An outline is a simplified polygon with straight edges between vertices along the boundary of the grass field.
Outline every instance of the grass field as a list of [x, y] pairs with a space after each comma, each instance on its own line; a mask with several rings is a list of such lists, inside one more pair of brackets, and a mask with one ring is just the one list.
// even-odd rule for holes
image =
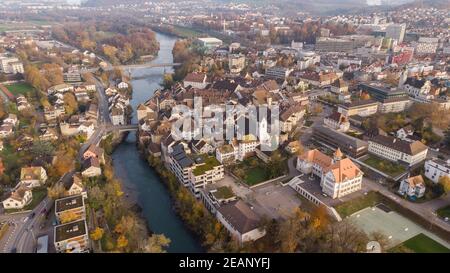
[[200, 32], [196, 30], [190, 28], [179, 26], [174, 26], [174, 30], [176, 34], [182, 37], [199, 37], [203, 35], [202, 32]]
[[27, 83], [14, 83], [16, 84], [8, 85], [6, 87], [13, 95], [17, 97], [19, 95], [25, 95], [28, 93], [33, 91], [34, 90], [32, 86]]
[[256, 167], [248, 170], [245, 177], [245, 182], [250, 186], [252, 186], [267, 180], [269, 179], [269, 176], [266, 169], [264, 169], [261, 167]]
[[422, 233], [421, 233], [409, 239], [398, 246], [397, 246], [390, 250], [390, 252], [396, 252], [396, 250], [402, 246], [407, 248], [416, 253], [450, 253], [450, 249], [447, 248], [441, 244], [430, 238]]
[[366, 159], [364, 160], [364, 164], [365, 163], [372, 167], [377, 169], [382, 172], [390, 176], [395, 177], [406, 171], [404, 167], [400, 165], [380, 158], [371, 155]]
[[445, 217], [449, 217], [450, 219], [450, 205], [439, 209], [436, 211], [439, 216], [445, 218]]
[[341, 217], [346, 217], [350, 215], [367, 207], [370, 207], [375, 205], [381, 201], [381, 196], [378, 192], [374, 192], [372, 191], [367, 193], [367, 195], [362, 196], [340, 204], [335, 207], [336, 211], [340, 214]]

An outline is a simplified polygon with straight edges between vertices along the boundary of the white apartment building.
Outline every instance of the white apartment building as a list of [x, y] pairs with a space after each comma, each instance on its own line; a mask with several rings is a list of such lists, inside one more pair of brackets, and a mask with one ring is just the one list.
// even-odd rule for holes
[[380, 113], [397, 113], [402, 112], [408, 109], [413, 103], [408, 97], [404, 97], [406, 98], [399, 98], [387, 99], [380, 103], [378, 109]]
[[23, 73], [24, 73], [24, 70], [23, 63], [19, 61], [19, 59], [15, 57], [1, 56], [0, 57], [0, 73], [10, 74]]
[[214, 183], [224, 178], [224, 168], [222, 164], [214, 157], [208, 157], [206, 158], [199, 158], [189, 174], [189, 187], [191, 191], [198, 199], [200, 196], [200, 191], [206, 187], [206, 185]]
[[428, 151], [428, 147], [419, 141], [410, 142], [389, 136], [379, 135], [368, 141], [368, 152], [375, 155], [386, 159], [395, 162], [402, 162], [412, 166], [421, 162], [426, 159], [426, 156]]
[[274, 66], [266, 69], [266, 76], [270, 78], [282, 79], [286, 79], [290, 74], [292, 71], [292, 69], [282, 67], [278, 66]]
[[404, 24], [391, 24], [386, 27], [386, 33], [385, 37], [394, 39], [398, 41], [398, 43], [402, 43], [404, 38], [406, 29], [406, 25]]
[[86, 252], [89, 248], [89, 237], [87, 225], [85, 219], [56, 226], [54, 230], [54, 242], [55, 248], [58, 253], [77, 253]]
[[230, 73], [234, 74], [238, 74], [245, 68], [245, 64], [246, 60], [245, 56], [240, 54], [230, 54], [228, 57], [228, 64], [230, 72]]
[[440, 178], [444, 176], [450, 177], [450, 158], [446, 161], [440, 159], [434, 158], [435, 159], [426, 160], [425, 163], [424, 167], [425, 171], [425, 176], [429, 179], [433, 181], [434, 183], [438, 183]]
[[439, 45], [439, 40], [438, 38], [428, 37], [420, 37], [416, 46], [415, 51], [418, 54], [432, 54], [436, 53], [437, 50]]

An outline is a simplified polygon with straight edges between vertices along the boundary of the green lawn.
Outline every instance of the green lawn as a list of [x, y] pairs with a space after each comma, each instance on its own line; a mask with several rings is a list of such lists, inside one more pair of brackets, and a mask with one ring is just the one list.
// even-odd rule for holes
[[268, 176], [267, 170], [261, 167], [255, 167], [255, 168], [248, 169], [246, 173], [245, 179], [244, 181], [250, 186], [252, 186], [267, 180], [269, 179], [269, 174]]
[[449, 217], [450, 219], [450, 205], [447, 206], [442, 208], [441, 208], [436, 211], [439, 216], [445, 218], [445, 217]]
[[21, 95], [25, 95], [29, 92], [31, 92], [34, 90], [32, 86], [27, 83], [14, 83], [16, 84], [8, 85], [5, 87], [15, 96]]
[[390, 250], [390, 252], [396, 252], [396, 249], [400, 248], [402, 246], [407, 248], [416, 253], [450, 253], [450, 249], [449, 249], [437, 242], [422, 233], [421, 233], [406, 241]]
[[202, 32], [200, 32], [196, 30], [186, 27], [180, 26], [173, 26], [174, 28], [174, 32], [178, 35], [182, 37], [197, 37], [202, 36]]
[[395, 177], [406, 171], [405, 167], [402, 166], [393, 162], [386, 160], [385, 160], [371, 155], [366, 159], [365, 158], [364, 163], [368, 164], [370, 166], [379, 170], [384, 173], [385, 173], [390, 176]]
[[374, 192], [373, 191], [366, 193], [368, 194], [351, 200], [340, 204], [335, 207], [336, 211], [340, 214], [341, 217], [346, 217], [354, 213], [367, 207], [371, 207], [381, 202], [381, 196], [378, 192]]

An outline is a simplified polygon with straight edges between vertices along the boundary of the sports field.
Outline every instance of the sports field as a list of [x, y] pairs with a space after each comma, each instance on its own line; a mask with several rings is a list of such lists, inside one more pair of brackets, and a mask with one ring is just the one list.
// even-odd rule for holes
[[[352, 214], [348, 219], [349, 219], [368, 234], [377, 231], [381, 232], [387, 236], [390, 242], [390, 247], [394, 247], [404, 242], [421, 234], [424, 234], [414, 240], [411, 244], [415, 246], [413, 250], [419, 252], [442, 252], [438, 250], [450, 249], [450, 244], [406, 218], [394, 211], [391, 211], [386, 205], [377, 205], [379, 206], [365, 208]], [[440, 244], [443, 248], [439, 248]], [[432, 240], [426, 239], [427, 237]]]

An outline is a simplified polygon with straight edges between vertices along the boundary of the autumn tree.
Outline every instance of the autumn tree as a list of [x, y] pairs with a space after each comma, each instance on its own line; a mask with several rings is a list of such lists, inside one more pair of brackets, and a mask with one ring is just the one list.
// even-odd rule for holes
[[120, 235], [117, 240], [116, 245], [117, 248], [120, 249], [126, 248], [128, 245], [128, 239], [124, 236], [126, 235]]
[[441, 183], [444, 193], [446, 194], [450, 192], [450, 177], [446, 175], [440, 177], [438, 182], [439, 182], [440, 185]]
[[78, 104], [74, 94], [70, 92], [66, 92], [64, 95], [64, 105], [66, 114], [70, 116], [71, 115], [72, 115], [78, 111]]
[[315, 207], [312, 212], [311, 214], [311, 218], [313, 222], [313, 227], [316, 229], [323, 229], [327, 227], [330, 222], [329, 217], [327, 210], [327, 209], [324, 205], [320, 205], [316, 207]]
[[50, 187], [47, 189], [48, 195], [51, 199], [55, 200], [64, 196], [65, 192], [65, 189], [63, 184], [61, 183], [56, 183], [51, 187]]
[[143, 251], [147, 253], [164, 253], [166, 252], [166, 248], [170, 245], [171, 240], [162, 234], [154, 234], [146, 239], [145, 244]]
[[62, 176], [68, 172], [74, 169], [75, 165], [75, 161], [73, 156], [68, 155], [63, 151], [62, 151], [57, 154], [56, 155], [56, 159], [54, 163], [54, 167], [56, 171], [56, 173], [60, 176]]
[[97, 226], [94, 230], [94, 231], [91, 232], [90, 236], [92, 240], [97, 241], [101, 239], [102, 239], [102, 238], [104, 234], [104, 230], [102, 228], [98, 227]]

